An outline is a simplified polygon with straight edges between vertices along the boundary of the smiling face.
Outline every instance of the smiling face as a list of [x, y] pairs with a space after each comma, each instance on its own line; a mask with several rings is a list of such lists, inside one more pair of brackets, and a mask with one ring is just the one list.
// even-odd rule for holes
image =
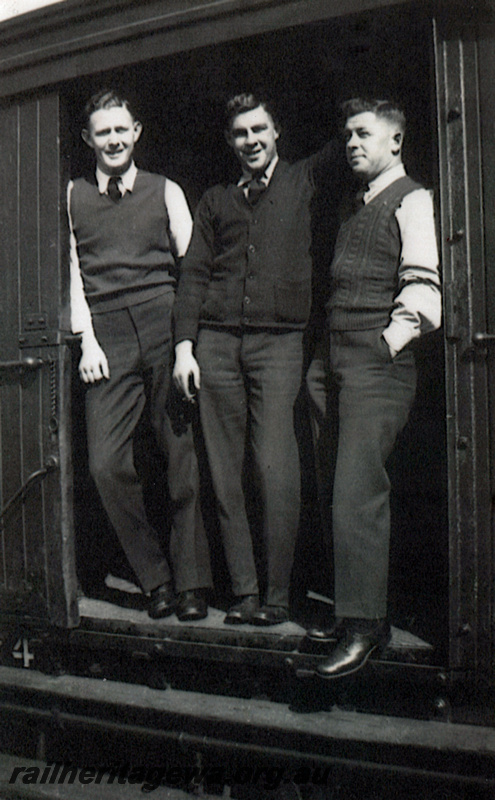
[[98, 167], [107, 175], [121, 175], [126, 171], [132, 162], [134, 147], [141, 134], [142, 126], [131, 114], [125, 106], [112, 106], [112, 107], [95, 110], [90, 116], [88, 128], [83, 130], [82, 135], [85, 142], [94, 150]]
[[252, 173], [263, 172], [278, 152], [276, 143], [279, 137], [279, 133], [276, 128], [271, 116], [261, 105], [256, 108], [240, 113], [233, 117], [227, 139], [245, 169]]
[[374, 112], [366, 111], [347, 118], [345, 128], [346, 152], [348, 163], [355, 174], [367, 182], [374, 179], [383, 172], [401, 163], [401, 152], [402, 133], [397, 125], [385, 117], [377, 116]]

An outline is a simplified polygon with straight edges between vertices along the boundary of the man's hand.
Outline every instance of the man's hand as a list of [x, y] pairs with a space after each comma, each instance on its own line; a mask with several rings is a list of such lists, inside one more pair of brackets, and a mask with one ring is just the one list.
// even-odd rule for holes
[[387, 347], [390, 354], [391, 359], [393, 360], [396, 356], [398, 353], [398, 351], [394, 349], [390, 343], [389, 342], [387, 336], [387, 329], [385, 329], [385, 330], [382, 334], [381, 338], [385, 343]]
[[82, 380], [86, 383], [94, 383], [104, 378], [109, 379], [110, 373], [107, 358], [93, 333], [84, 333], [82, 337], [81, 346], [82, 356], [79, 363], [79, 373]]
[[188, 401], [195, 402], [195, 397], [196, 393], [200, 388], [200, 368], [192, 352], [193, 346], [193, 342], [189, 340], [185, 340], [176, 345], [175, 351], [176, 357], [173, 373], [173, 379], [176, 385]]

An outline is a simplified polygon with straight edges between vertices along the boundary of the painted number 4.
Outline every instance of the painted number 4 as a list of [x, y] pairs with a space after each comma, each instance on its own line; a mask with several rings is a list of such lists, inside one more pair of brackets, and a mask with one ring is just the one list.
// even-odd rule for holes
[[22, 664], [24, 668], [30, 668], [31, 663], [34, 659], [34, 654], [29, 651], [29, 639], [20, 637], [18, 640], [13, 650], [13, 655], [14, 659], [20, 660], [22, 659], [23, 664]]

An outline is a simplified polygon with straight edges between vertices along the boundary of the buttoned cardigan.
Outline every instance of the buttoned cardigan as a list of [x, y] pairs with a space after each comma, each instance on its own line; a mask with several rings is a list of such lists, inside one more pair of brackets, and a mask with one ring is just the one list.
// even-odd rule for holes
[[303, 329], [307, 324], [311, 307], [311, 201], [320, 180], [334, 181], [336, 193], [341, 191], [343, 160], [340, 154], [341, 146], [336, 142], [330, 142], [321, 152], [293, 164], [282, 161], [278, 162], [268, 187], [254, 206], [250, 205], [241, 187], [233, 184], [218, 185], [206, 191], [197, 207], [191, 244], [183, 260], [174, 313], [176, 341], [195, 340], [199, 326], [255, 329], [292, 330]]

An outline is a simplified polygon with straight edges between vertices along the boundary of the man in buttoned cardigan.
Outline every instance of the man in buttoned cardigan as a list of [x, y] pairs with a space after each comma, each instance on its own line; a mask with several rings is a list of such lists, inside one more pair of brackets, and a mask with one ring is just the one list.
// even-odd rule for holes
[[[204, 618], [208, 612], [203, 590], [211, 586], [208, 546], [201, 516], [199, 489], [199, 473], [190, 423], [176, 411], [184, 405], [176, 391], [175, 402], [171, 392], [172, 310], [178, 261], [187, 249], [193, 224], [182, 188], [165, 177], [137, 169], [133, 159], [134, 148], [141, 134], [141, 125], [130, 108], [128, 101], [112, 91], [95, 94], [86, 107], [87, 124], [81, 135], [96, 157], [96, 174], [70, 182], [68, 189], [68, 208], [71, 231], [71, 319], [73, 332], [81, 334], [80, 376], [87, 385], [86, 413], [90, 470], [107, 513], [142, 590], [150, 595], [148, 614], [154, 618], [166, 617], [175, 611], [181, 621]], [[173, 576], [157, 535], [147, 518], [141, 482], [134, 464], [134, 440], [138, 426], [149, 398], [151, 422], [159, 445], [167, 459], [171, 515], [170, 549], [173, 566]], [[166, 492], [166, 487], [155, 486], [153, 491]], [[178, 598], [174, 596], [174, 580]]]
[[[300, 466], [294, 424], [294, 408], [301, 385], [303, 366], [303, 333], [310, 315], [312, 274], [310, 205], [319, 180], [333, 181], [338, 195], [341, 171], [338, 145], [330, 143], [320, 153], [291, 165], [278, 158], [279, 126], [268, 103], [250, 94], [233, 97], [227, 107], [226, 138], [242, 165], [242, 174], [237, 184], [218, 185], [205, 192], [196, 211], [192, 241], [183, 262], [175, 308], [176, 360], [174, 375], [178, 385], [190, 400], [197, 391], [205, 441], [219, 512], [219, 520], [235, 601], [224, 619], [228, 625], [249, 622], [259, 625], [275, 625], [289, 619], [289, 588], [300, 509]], [[242, 477], [248, 447], [255, 466], [249, 487], [262, 520], [267, 575], [264, 602], [259, 608], [259, 590]]]
[[330, 355], [332, 371], [339, 386], [339, 438], [333, 494], [333, 534], [336, 628], [328, 630], [314, 629], [308, 632], [309, 637], [321, 641], [336, 641], [327, 660], [316, 669], [324, 679], [341, 678], [362, 668], [372, 653], [387, 644], [391, 634], [387, 618], [387, 589], [390, 531], [390, 483], [385, 465], [398, 435], [406, 423], [415, 394], [416, 372], [412, 343], [421, 335], [439, 327], [441, 320], [441, 293], [432, 194], [407, 176], [401, 158], [405, 122], [403, 112], [391, 101], [355, 99], [344, 104], [346, 151], [348, 163], [363, 185], [354, 208], [341, 224], [332, 261], [330, 298], [327, 305], [330, 329]]

